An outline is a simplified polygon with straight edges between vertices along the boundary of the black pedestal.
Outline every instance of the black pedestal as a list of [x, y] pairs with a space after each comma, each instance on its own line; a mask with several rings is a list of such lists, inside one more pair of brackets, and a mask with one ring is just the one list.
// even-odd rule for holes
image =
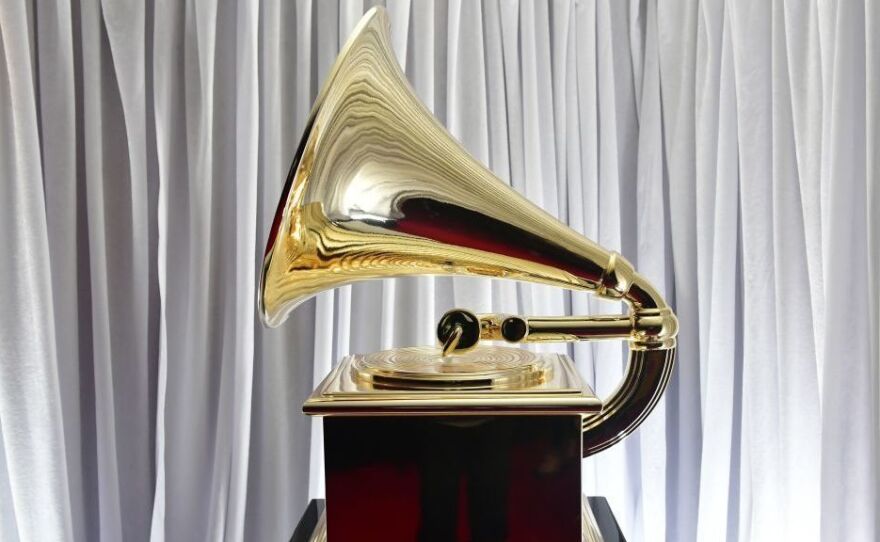
[[325, 507], [323, 499], [312, 499], [309, 503], [300, 520], [289, 542], [310, 542], [311, 538]]
[[[587, 502], [592, 512], [593, 517], [604, 542], [626, 542], [606, 499], [602, 497], [587, 497]], [[318, 524], [325, 507], [323, 499], [312, 499], [302, 516], [289, 542], [310, 542], [315, 528]]]

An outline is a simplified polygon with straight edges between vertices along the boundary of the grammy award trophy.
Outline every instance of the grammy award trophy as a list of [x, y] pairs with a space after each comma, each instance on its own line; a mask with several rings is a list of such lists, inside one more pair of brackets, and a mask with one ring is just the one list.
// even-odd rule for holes
[[[345, 357], [302, 406], [306, 414], [323, 417], [327, 507], [312, 540], [349, 541], [578, 541], [600, 539], [581, 495], [581, 459], [619, 442], [643, 421], [662, 395], [674, 366], [677, 319], [654, 287], [619, 254], [605, 250], [533, 205], [472, 158], [418, 100], [398, 65], [390, 45], [386, 11], [375, 7], [364, 16], [340, 53], [315, 102], [289, 173], [269, 236], [261, 277], [259, 308], [264, 324], [277, 327], [298, 304], [321, 291], [362, 280], [418, 275], [469, 275], [543, 283], [625, 302], [628, 312], [619, 315], [530, 317], [505, 314], [476, 314], [460, 308], [446, 313], [437, 324], [437, 347], [412, 347]], [[627, 341], [629, 353], [627, 369], [618, 389], [603, 401], [592, 394], [566, 355], [536, 354], [507, 343], [617, 339]]]

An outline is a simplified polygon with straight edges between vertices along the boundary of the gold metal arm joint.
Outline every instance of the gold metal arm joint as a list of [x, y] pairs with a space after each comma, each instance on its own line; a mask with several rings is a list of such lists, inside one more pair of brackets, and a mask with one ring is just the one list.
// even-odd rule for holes
[[623, 256], [616, 252], [611, 252], [608, 262], [600, 278], [597, 290], [597, 294], [600, 296], [613, 299], [620, 299], [627, 295], [635, 277], [636, 273], [633, 267]]
[[678, 321], [671, 308], [665, 307], [638, 310], [633, 315], [634, 325], [631, 340], [631, 348], [638, 350], [669, 349], [676, 346], [676, 338], [678, 331]]
[[674, 346], [678, 327], [676, 318], [668, 306], [663, 308], [638, 310], [631, 314], [593, 316], [527, 317], [503, 314], [477, 314], [480, 328], [480, 340], [503, 340], [513, 343], [544, 342], [570, 342], [574, 341], [615, 339], [630, 340], [632, 348], [637, 350], [668, 348]]

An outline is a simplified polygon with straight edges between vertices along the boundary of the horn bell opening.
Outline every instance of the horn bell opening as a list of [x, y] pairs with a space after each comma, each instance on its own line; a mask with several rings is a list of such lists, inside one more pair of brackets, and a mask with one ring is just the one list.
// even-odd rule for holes
[[361, 56], [362, 51], [376, 48], [377, 42], [381, 48], [390, 49], [390, 22], [386, 10], [379, 5], [370, 9], [361, 19], [340, 51], [312, 107], [282, 190], [278, 205], [272, 222], [264, 253], [257, 293], [257, 305], [261, 321], [268, 327], [276, 327], [285, 321], [289, 313], [309, 297], [281, 299], [277, 290], [279, 286], [279, 265], [286, 255], [282, 240], [291, 233], [291, 223], [297, 203], [301, 203], [302, 194], [309, 179], [309, 165], [314, 154], [306, 149], [314, 150], [315, 142], [319, 134], [316, 130], [319, 115], [337, 81], [343, 77], [347, 66], [353, 64], [351, 56]]

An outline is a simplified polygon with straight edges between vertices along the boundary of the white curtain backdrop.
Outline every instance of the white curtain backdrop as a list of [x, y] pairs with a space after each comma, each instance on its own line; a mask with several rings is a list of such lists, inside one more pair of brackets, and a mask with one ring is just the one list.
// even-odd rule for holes
[[[304, 305], [278, 330], [264, 330], [254, 317], [257, 268], [274, 208], [309, 108], [338, 50], [370, 1], [86, 0], [3, 0], [0, 5], [0, 539], [4, 541], [287, 540], [308, 499], [323, 492], [320, 426], [300, 414], [301, 402], [343, 354], [431, 342], [435, 318], [452, 305], [541, 315], [615, 309], [557, 289], [458, 278], [389, 280], [331, 291]], [[620, 251], [665, 291], [681, 320], [678, 366], [664, 400], [635, 436], [584, 463], [584, 492], [607, 496], [629, 540], [713, 541], [878, 540], [880, 433], [878, 414], [880, 218], [880, 2], [864, 1], [675, 0], [441, 1], [388, 0], [395, 50], [419, 96], [472, 153], [528, 198], [606, 247]], [[568, 349], [601, 396], [611, 392], [622, 372], [622, 347], [612, 343]]]

